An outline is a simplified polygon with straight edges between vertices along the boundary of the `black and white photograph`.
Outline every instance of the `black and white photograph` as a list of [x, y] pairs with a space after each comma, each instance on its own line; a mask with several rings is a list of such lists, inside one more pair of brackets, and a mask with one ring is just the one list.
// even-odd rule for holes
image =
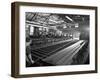
[[25, 29], [26, 43], [25, 41], [26, 49], [26, 67], [33, 67], [46, 66], [50, 66], [73, 65], [80, 65], [87, 64], [88, 66], [90, 59], [89, 43], [90, 33], [90, 17], [89, 15], [75, 14], [66, 14], [50, 13], [32, 12], [25, 12]]
[[11, 55], [12, 61], [12, 76], [17, 77], [29, 77], [50, 76], [61, 75], [78, 74], [93, 73], [97, 73], [97, 23], [97, 7], [93, 6], [70, 5], [47, 4], [37, 3], [17, 2], [16, 2], [12, 4], [12, 57]]

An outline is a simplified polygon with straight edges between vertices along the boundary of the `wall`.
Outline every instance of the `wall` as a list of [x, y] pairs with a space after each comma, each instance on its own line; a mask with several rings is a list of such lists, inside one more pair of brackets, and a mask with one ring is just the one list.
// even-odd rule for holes
[[[16, 79], [15, 79], [11, 77], [10, 78], [10, 73], [11, 63], [10, 65], [11, 60], [10, 62], [11, 56], [11, 2], [16, 1], [14, 0], [1, 0], [0, 5], [0, 55], [1, 53], [0, 58], [0, 64], [1, 62], [0, 69], [0, 80], [18, 80]], [[100, 68], [99, 69], [99, 73], [95, 74], [88, 74], [72, 75], [57, 76], [49, 77], [45, 77], [33, 78], [29, 78], [17, 79], [20, 80], [100, 80]], [[48, 3], [63, 4], [67, 4], [82, 5], [94, 6], [98, 6], [100, 9], [99, 3], [100, 5], [100, 0], [16, 0], [17, 1], [24, 1], [44, 3]], [[100, 55], [99, 53], [98, 56], [98, 67], [100, 67], [100, 57], [99, 59]], [[100, 27], [98, 27], [98, 33], [100, 34]], [[98, 23], [100, 20], [100, 15], [98, 15], [99, 20]], [[100, 37], [98, 37], [98, 41], [100, 41]], [[100, 10], [99, 13], [97, 14], [100, 14]], [[100, 43], [100, 42], [98, 43], [99, 45]], [[99, 26], [100, 24], [98, 25]], [[99, 46], [100, 48], [100, 45]], [[100, 53], [100, 50], [99, 51]]]

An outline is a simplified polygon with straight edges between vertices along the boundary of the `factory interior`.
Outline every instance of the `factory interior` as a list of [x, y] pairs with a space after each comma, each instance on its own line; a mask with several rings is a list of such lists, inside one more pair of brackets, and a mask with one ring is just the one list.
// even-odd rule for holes
[[76, 65], [89, 64], [89, 44], [89, 23], [90, 19], [89, 15], [75, 14], [66, 14], [50, 13], [26, 12], [25, 15], [25, 26], [26, 34], [25, 32], [26, 38], [26, 67], [30, 67], [47, 66], [52, 66], [69, 65]]

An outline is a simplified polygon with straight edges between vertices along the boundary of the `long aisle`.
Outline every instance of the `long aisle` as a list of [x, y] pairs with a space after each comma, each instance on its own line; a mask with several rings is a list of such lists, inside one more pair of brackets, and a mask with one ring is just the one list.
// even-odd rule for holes
[[81, 40], [77, 42], [61, 50], [62, 51], [57, 52], [54, 54], [44, 59], [43, 60], [43, 61], [56, 65], [66, 65], [71, 64], [71, 61], [74, 55], [84, 46], [85, 42], [84, 40]]

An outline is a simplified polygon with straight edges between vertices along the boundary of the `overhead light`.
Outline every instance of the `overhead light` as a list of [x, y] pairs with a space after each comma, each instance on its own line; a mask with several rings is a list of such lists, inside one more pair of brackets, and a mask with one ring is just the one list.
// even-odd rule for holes
[[66, 18], [73, 22], [73, 21], [69, 16], [65, 16]]

